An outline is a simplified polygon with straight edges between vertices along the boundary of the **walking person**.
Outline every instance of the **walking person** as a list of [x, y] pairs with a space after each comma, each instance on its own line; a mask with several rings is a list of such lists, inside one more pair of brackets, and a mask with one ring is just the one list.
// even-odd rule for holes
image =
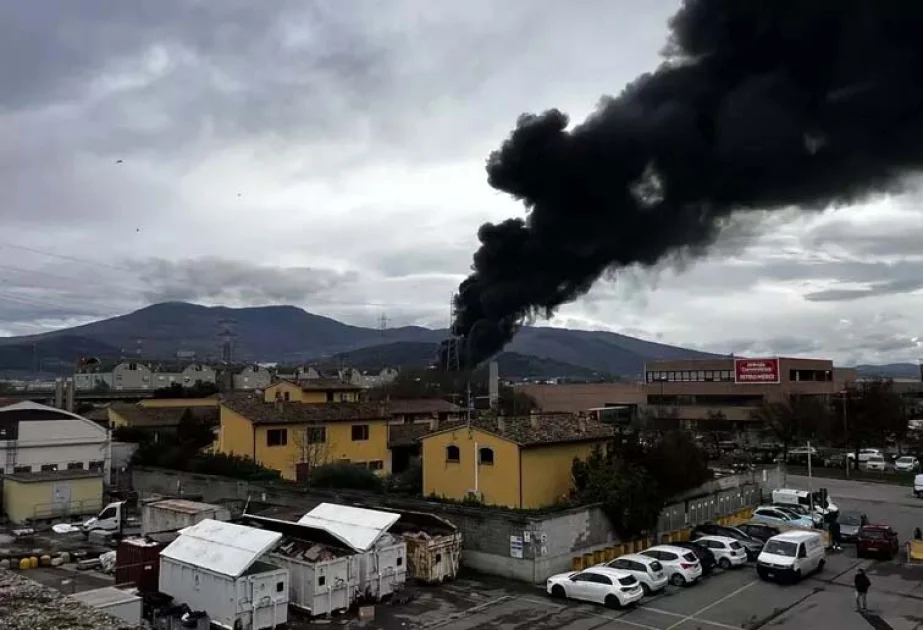
[[860, 568], [855, 576], [854, 581], [856, 592], [856, 601], [857, 611], [862, 612], [867, 612], [867, 594], [870, 587], [871, 583], [864, 570]]
[[838, 552], [842, 550], [841, 543], [841, 529], [838, 521], [835, 517], [829, 524], [829, 532], [831, 540], [831, 546], [833, 551]]

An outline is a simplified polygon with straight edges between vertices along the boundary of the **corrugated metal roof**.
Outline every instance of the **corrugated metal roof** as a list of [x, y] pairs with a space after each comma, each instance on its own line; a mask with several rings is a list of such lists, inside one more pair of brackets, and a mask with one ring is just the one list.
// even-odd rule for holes
[[194, 566], [233, 578], [239, 577], [255, 562], [282, 538], [281, 533], [259, 529], [211, 519], [206, 519], [196, 524], [180, 530], [178, 538], [161, 551], [161, 555], [166, 558]]
[[400, 518], [400, 514], [327, 503], [322, 503], [309, 512], [297, 522], [300, 524], [325, 530], [350, 547], [358, 551], [368, 551], [388, 529]]

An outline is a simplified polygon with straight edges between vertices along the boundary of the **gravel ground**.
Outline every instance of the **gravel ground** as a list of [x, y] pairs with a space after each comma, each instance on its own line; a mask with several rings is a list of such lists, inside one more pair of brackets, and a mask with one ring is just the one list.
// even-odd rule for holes
[[11, 571], [0, 569], [0, 630], [132, 630], [132, 627], [117, 619], [66, 597], [57, 591]]

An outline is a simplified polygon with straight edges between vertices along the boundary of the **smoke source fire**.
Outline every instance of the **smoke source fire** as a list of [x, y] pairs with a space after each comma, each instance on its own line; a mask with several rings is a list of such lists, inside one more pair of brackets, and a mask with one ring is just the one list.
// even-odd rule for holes
[[704, 253], [734, 212], [795, 207], [814, 210], [852, 202], [870, 193], [895, 189], [903, 176], [923, 167], [923, 0], [686, 0], [670, 22], [671, 35], [661, 67], [634, 80], [617, 97], [605, 98], [585, 122], [568, 130], [569, 118], [558, 110], [521, 116], [509, 138], [487, 160], [488, 183], [523, 202], [528, 216], [480, 226], [472, 274], [460, 284], [452, 333], [461, 338], [459, 367], [470, 369], [502, 349], [521, 325], [585, 294], [604, 272], [631, 265], [652, 266], [673, 253]]

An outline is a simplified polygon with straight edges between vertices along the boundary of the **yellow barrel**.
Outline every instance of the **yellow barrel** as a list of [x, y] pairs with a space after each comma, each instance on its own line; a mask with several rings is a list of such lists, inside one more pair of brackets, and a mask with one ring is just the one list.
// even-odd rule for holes
[[584, 567], [589, 567], [593, 566], [594, 562], [594, 554], [590, 553], [583, 554], [583, 559]]
[[34, 556], [29, 558], [30, 568], [35, 568], [38, 566], [39, 562], [38, 558]]
[[572, 557], [572, 571], [580, 571], [584, 568], [583, 561], [583, 556]]
[[22, 558], [19, 562], [19, 569], [21, 570], [25, 570], [30, 568], [30, 563], [28, 558]]

